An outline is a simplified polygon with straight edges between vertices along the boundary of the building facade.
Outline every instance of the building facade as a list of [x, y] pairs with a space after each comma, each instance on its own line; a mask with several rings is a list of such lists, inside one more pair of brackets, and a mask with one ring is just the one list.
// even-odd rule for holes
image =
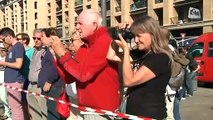
[[[203, 33], [213, 31], [213, 0], [106, 0], [106, 26], [115, 26], [121, 22], [130, 22], [139, 16], [144, 15], [149, 15], [158, 20], [160, 25], [170, 29], [174, 37], [181, 37], [180, 33], [181, 34], [185, 34], [187, 36], [197, 36]], [[26, 32], [31, 35], [34, 28], [52, 27], [56, 27], [62, 40], [66, 40], [69, 39], [71, 31], [73, 31], [75, 28], [77, 17], [82, 10], [93, 8], [101, 11], [101, 0], [0, 0], [0, 28], [7, 26], [14, 29], [16, 33], [22, 32]]]

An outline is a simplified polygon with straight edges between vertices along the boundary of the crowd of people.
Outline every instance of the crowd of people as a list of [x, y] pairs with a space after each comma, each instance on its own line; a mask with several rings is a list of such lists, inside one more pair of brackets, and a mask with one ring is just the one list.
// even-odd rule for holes
[[[131, 33], [135, 35], [133, 39], [141, 57], [132, 59], [130, 52], [129, 43], [123, 38], [122, 34], [118, 34], [119, 40], [113, 40], [106, 27], [102, 25], [102, 18], [99, 12], [93, 9], [89, 9], [79, 13], [76, 29], [71, 35], [69, 42], [63, 42], [59, 39], [56, 28], [40, 28], [33, 31], [34, 48], [29, 46], [30, 36], [26, 33], [19, 33], [15, 35], [14, 31], [10, 28], [6, 27], [0, 30], [0, 38], [4, 45], [1, 49], [1, 58], [0, 62], [1, 70], [1, 83], [18, 88], [24, 89], [33, 92], [58, 99], [66, 91], [71, 101], [81, 106], [107, 110], [115, 112], [120, 110], [121, 102], [124, 96], [127, 100], [125, 104], [125, 113], [138, 116], [160, 120], [181, 120], [179, 112], [180, 100], [179, 96], [193, 96], [193, 89], [191, 80], [196, 78], [196, 71], [200, 68], [193, 60], [192, 56], [183, 49], [171, 44], [169, 40], [169, 31], [161, 27], [156, 20], [149, 16], [143, 16], [136, 19], [131, 23], [118, 25], [118, 29], [122, 29], [131, 28]], [[91, 112], [87, 112], [72, 108], [70, 117], [68, 118], [60, 114], [57, 108], [57, 102], [49, 100], [43, 97], [36, 96], [32, 94], [26, 94], [0, 86], [1, 88], [1, 99], [5, 109], [4, 114], [0, 116], [6, 120], [74, 120], [110, 120], [115, 118], [104, 114], [98, 114]], [[182, 86], [177, 90], [172, 90], [169, 85], [170, 78], [177, 75], [179, 70], [173, 66], [176, 61], [174, 55], [174, 51], [178, 51], [179, 59], [179, 66], [185, 70], [185, 79]], [[118, 47], [123, 50], [118, 50]]]

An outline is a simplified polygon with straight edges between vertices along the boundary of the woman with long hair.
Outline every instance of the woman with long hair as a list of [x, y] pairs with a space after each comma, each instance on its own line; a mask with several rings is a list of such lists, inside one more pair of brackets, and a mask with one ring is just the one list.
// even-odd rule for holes
[[[131, 24], [131, 28], [132, 32], [135, 36], [134, 39], [136, 43], [139, 50], [141, 51], [142, 57], [136, 60], [138, 65], [135, 72], [132, 67], [132, 63], [130, 57], [130, 50], [127, 43], [123, 38], [121, 34], [119, 34], [120, 40], [115, 40], [118, 46], [123, 49], [123, 57], [122, 61], [123, 73], [123, 80], [124, 86], [128, 87], [127, 94], [127, 98], [126, 113], [134, 115], [146, 117], [156, 119], [165, 119], [167, 116], [166, 111], [165, 94], [165, 90], [171, 76], [171, 68], [172, 56], [170, 50], [168, 46], [168, 42], [163, 35], [160, 27], [156, 20], [148, 16], [144, 16], [137, 19]], [[113, 55], [114, 52], [110, 47], [108, 57], [109, 60], [119, 60], [118, 56]]]

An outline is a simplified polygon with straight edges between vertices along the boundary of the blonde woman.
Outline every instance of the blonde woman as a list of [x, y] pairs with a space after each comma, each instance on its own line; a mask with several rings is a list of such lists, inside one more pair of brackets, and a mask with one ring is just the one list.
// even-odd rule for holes
[[[128, 86], [127, 94], [127, 98], [126, 113], [139, 116], [142, 116], [159, 120], [167, 118], [166, 110], [165, 95], [165, 90], [171, 76], [171, 58], [172, 58], [168, 44], [168, 40], [165, 40], [161, 32], [161, 29], [157, 21], [152, 18], [148, 16], [144, 16], [137, 19], [132, 23], [131, 28], [132, 32], [135, 36], [134, 39], [136, 43], [139, 50], [141, 50], [142, 57], [136, 60], [138, 65], [137, 70], [133, 71], [130, 58], [130, 50], [127, 43], [119, 33], [120, 40], [116, 40], [117, 45], [123, 49], [123, 57], [122, 61], [123, 73], [123, 80], [124, 86]], [[115, 55], [113, 56], [114, 51], [110, 48], [109, 52], [111, 52], [111, 56], [108, 56], [108, 59], [113, 60], [119, 60], [119, 57]]]

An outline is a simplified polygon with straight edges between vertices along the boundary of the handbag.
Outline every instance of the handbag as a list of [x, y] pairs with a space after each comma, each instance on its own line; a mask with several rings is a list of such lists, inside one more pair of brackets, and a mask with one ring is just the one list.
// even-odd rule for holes
[[58, 100], [62, 100], [67, 103], [64, 103], [66, 104], [60, 103], [58, 102], [57, 106], [57, 110], [60, 115], [66, 118], [68, 118], [70, 115], [70, 111], [71, 109], [69, 103], [70, 101], [68, 96], [65, 90], [64, 90], [58, 99]]

